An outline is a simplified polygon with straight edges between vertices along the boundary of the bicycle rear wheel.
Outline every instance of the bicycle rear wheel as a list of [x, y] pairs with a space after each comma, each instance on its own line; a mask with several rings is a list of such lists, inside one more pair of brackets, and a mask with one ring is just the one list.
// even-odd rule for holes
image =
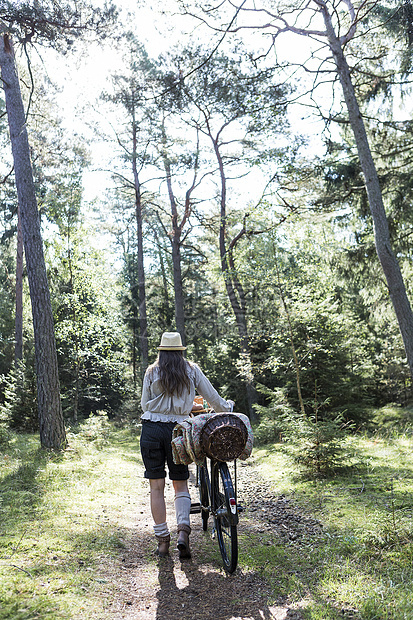
[[204, 467], [198, 465], [198, 486], [200, 503], [201, 507], [201, 511], [202, 523], [203, 531], [207, 531], [209, 514], [210, 510], [209, 503], [209, 499], [208, 488], [206, 480], [206, 475]]
[[225, 570], [229, 573], [233, 573], [236, 569], [238, 558], [238, 550], [237, 527], [238, 518], [236, 500], [235, 494], [229, 470], [227, 464], [222, 462], [213, 462], [211, 471], [212, 503], [218, 542]]

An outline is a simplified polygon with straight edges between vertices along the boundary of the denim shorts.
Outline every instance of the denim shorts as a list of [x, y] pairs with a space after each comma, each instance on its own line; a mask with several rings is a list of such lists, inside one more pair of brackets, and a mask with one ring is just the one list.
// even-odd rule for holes
[[168, 467], [169, 475], [170, 480], [187, 480], [189, 477], [189, 471], [187, 465], [176, 465], [173, 460], [171, 444], [172, 436], [172, 431], [176, 424], [175, 422], [153, 422], [149, 420], [142, 420], [142, 429], [140, 441], [141, 452], [145, 468], [144, 477], [150, 479], [160, 479], [166, 477], [165, 463]]

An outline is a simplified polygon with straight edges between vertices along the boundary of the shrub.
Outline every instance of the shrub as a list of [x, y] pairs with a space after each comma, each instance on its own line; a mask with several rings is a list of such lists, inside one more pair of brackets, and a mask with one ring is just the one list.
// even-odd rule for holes
[[254, 441], [259, 444], [272, 443], [281, 441], [286, 424], [286, 419], [292, 414], [292, 410], [288, 403], [284, 394], [283, 390], [279, 389], [274, 391], [262, 385], [257, 385], [257, 390], [269, 398], [269, 405], [265, 406], [255, 404], [254, 408], [258, 415], [259, 419], [259, 424], [254, 430]]
[[2, 375], [1, 380], [3, 387], [4, 400], [2, 405], [0, 405], [0, 417], [9, 429], [26, 432], [36, 432], [38, 429], [38, 413], [36, 393], [36, 382], [34, 370], [32, 365], [21, 362], [17, 368], [13, 368], [7, 376]]
[[319, 419], [315, 416], [308, 417], [301, 414], [293, 414], [286, 417], [285, 435], [292, 444], [292, 452], [294, 460], [304, 471], [309, 477], [324, 477], [332, 474], [340, 468], [349, 465], [351, 455], [346, 444], [346, 439], [352, 424], [345, 422], [341, 413], [332, 419]]
[[295, 412], [288, 402], [284, 390], [280, 389], [274, 391], [260, 384], [257, 388], [259, 392], [266, 396], [269, 402], [267, 406], [258, 405], [254, 406], [260, 418], [260, 422], [254, 430], [254, 437], [257, 443], [264, 443], [286, 441], [294, 460], [304, 471], [309, 477], [321, 477], [330, 475], [339, 468], [348, 465], [351, 455], [346, 441], [349, 430], [354, 427], [354, 423], [345, 421], [342, 413], [337, 414], [334, 418], [321, 418], [318, 411], [312, 416]]

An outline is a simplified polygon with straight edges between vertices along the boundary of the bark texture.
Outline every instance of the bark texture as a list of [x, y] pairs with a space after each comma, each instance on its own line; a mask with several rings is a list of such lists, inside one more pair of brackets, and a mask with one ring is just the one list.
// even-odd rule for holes
[[209, 135], [212, 141], [219, 169], [221, 182], [220, 201], [220, 221], [219, 244], [221, 264], [221, 269], [224, 279], [227, 293], [236, 321], [239, 338], [242, 363], [244, 366], [244, 374], [248, 376], [245, 384], [247, 400], [248, 415], [254, 422], [257, 418], [253, 405], [257, 400], [257, 396], [251, 366], [251, 358], [247, 320], [247, 312], [245, 292], [237, 274], [233, 256], [233, 250], [235, 246], [236, 240], [234, 239], [227, 249], [226, 234], [227, 219], [226, 212], [226, 197], [227, 193], [226, 184], [226, 178], [223, 160], [219, 148], [218, 139], [214, 139], [209, 131]]
[[0, 60], [1, 74], [5, 97], [14, 166], [16, 186], [21, 217], [22, 229], [32, 309], [34, 331], [40, 439], [42, 447], [60, 449], [66, 445], [66, 437], [61, 406], [57, 359], [51, 303], [46, 271], [38, 210], [30, 156], [25, 114], [12, 45], [7, 34], [3, 34], [0, 43]]
[[138, 293], [139, 315], [139, 336], [141, 359], [141, 368], [142, 380], [149, 363], [147, 324], [146, 292], [144, 263], [143, 242], [143, 226], [142, 197], [141, 188], [137, 166], [137, 127], [135, 119], [135, 113], [133, 109], [133, 152], [132, 163], [134, 180], [135, 198], [135, 206], [137, 229], [138, 257]]
[[181, 261], [181, 241], [183, 226], [186, 221], [185, 214], [182, 221], [178, 223], [178, 213], [176, 201], [172, 186], [172, 179], [171, 166], [168, 158], [164, 155], [164, 164], [168, 193], [171, 209], [171, 229], [170, 238], [172, 250], [173, 281], [174, 287], [175, 317], [176, 330], [180, 333], [183, 345], [186, 346], [185, 314], [184, 301], [183, 285]]

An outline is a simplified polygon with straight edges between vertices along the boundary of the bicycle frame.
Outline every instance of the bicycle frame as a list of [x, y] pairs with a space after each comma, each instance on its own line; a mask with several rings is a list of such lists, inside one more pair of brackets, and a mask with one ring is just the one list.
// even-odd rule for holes
[[[211, 459], [205, 458], [203, 465], [198, 466], [203, 468], [205, 480], [207, 486], [210, 503], [208, 507], [209, 512], [215, 517], [219, 516], [223, 516], [223, 509], [218, 507], [215, 496], [213, 498], [213, 491], [211, 481], [214, 477], [214, 468], [217, 468], [221, 474], [224, 487], [226, 492], [225, 496], [228, 500], [226, 508], [225, 516], [230, 525], [237, 525], [239, 521], [236, 494], [236, 484], [233, 486], [230, 474], [227, 468], [227, 464]], [[208, 459], [210, 462], [210, 467], [211, 475], [208, 470]], [[201, 511], [203, 508], [201, 505]]]

